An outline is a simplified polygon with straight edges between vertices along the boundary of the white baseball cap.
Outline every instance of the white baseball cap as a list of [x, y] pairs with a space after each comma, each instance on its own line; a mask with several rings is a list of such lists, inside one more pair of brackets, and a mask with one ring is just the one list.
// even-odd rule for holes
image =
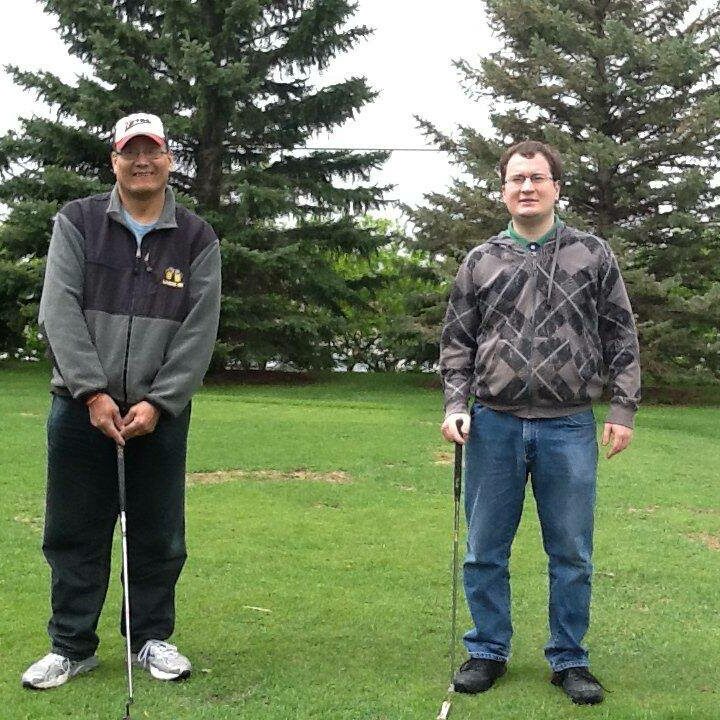
[[163, 145], [166, 141], [164, 129], [162, 122], [158, 116], [146, 113], [135, 113], [122, 118], [116, 123], [114, 135], [114, 145], [117, 150], [121, 150], [124, 145], [132, 138], [136, 136], [146, 136], [152, 139], [159, 145]]

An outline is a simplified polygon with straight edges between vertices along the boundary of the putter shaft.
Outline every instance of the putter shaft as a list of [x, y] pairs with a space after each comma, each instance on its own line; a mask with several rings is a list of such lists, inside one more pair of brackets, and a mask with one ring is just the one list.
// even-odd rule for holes
[[[452, 586], [451, 628], [449, 660], [450, 664], [449, 691], [453, 690], [453, 680], [455, 668], [455, 652], [457, 632], [457, 603], [458, 585], [457, 581], [459, 560], [459, 537], [460, 505], [462, 481], [463, 447], [460, 443], [455, 443], [455, 449], [453, 483], [453, 503], [454, 507], [453, 526]], [[457, 426], [460, 433], [462, 421], [458, 420]]]
[[[457, 581], [459, 558], [459, 523], [462, 477], [463, 445], [455, 442], [455, 450], [453, 484], [453, 502], [454, 506], [453, 527], [452, 583], [451, 626], [449, 648], [449, 666], [450, 681], [447, 698], [442, 705], [436, 720], [447, 720], [451, 709], [451, 696], [454, 691], [453, 683], [455, 667], [455, 650], [457, 631]], [[461, 432], [462, 420], [457, 420], [457, 432]]]
[[123, 577], [123, 590], [126, 648], [126, 662], [128, 695], [126, 703], [126, 713], [123, 720], [130, 720], [130, 706], [133, 702], [132, 662], [131, 649], [131, 633], [128, 562], [127, 535], [126, 506], [125, 467], [124, 458], [124, 448], [118, 444], [117, 452], [118, 489], [119, 495], [119, 515], [121, 534]]

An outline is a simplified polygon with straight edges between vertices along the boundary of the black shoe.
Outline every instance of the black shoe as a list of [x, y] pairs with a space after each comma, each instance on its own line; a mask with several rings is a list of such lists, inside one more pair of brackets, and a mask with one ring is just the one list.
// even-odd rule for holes
[[597, 704], [602, 702], [604, 698], [604, 690], [601, 684], [585, 666], [569, 667], [563, 671], [554, 672], [551, 680], [552, 684], [561, 687], [567, 696], [576, 704]]
[[489, 659], [472, 657], [460, 666], [453, 679], [454, 692], [472, 694], [488, 691], [497, 679], [506, 673], [506, 663]]

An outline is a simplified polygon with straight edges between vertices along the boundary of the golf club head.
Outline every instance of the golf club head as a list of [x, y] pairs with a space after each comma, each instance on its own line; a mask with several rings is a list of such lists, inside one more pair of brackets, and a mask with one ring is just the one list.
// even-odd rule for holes
[[441, 709], [436, 719], [437, 720], [446, 720], [449, 716], [450, 711], [451, 707], [451, 700], [447, 700], [442, 703]]

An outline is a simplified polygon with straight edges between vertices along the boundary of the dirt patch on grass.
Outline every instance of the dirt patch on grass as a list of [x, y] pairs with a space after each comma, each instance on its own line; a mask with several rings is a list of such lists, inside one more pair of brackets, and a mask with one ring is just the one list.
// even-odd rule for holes
[[616, 578], [615, 577], [615, 573], [610, 571], [595, 571], [594, 575], [598, 577]]
[[453, 453], [446, 451], [439, 451], [434, 454], [435, 461], [434, 459], [434, 465], [451, 465], [454, 461], [454, 457]]
[[333, 484], [348, 484], [352, 482], [350, 477], [345, 471], [316, 472], [304, 469], [298, 469], [289, 471], [267, 470], [229, 470], [206, 473], [192, 473], [187, 475], [187, 486], [219, 484], [242, 481], [287, 482], [291, 481], [302, 482], [323, 482]]
[[29, 527], [33, 530], [37, 532], [41, 531], [43, 527], [43, 517], [34, 517], [22, 515], [14, 516], [14, 521]]
[[312, 507], [316, 509], [321, 509], [340, 510], [341, 506], [339, 503], [315, 502]]
[[720, 535], [714, 535], [709, 533], [702, 532], [690, 534], [687, 537], [697, 542], [701, 542], [703, 544], [709, 549], [715, 551], [720, 551]]
[[720, 508], [708, 507], [696, 507], [694, 508], [690, 508], [690, 512], [696, 515], [716, 515], [720, 514]]
[[630, 514], [639, 514], [643, 515], [647, 514], [651, 514], [658, 510], [660, 506], [658, 505], [653, 505], [642, 508], [629, 507], [626, 511]]

